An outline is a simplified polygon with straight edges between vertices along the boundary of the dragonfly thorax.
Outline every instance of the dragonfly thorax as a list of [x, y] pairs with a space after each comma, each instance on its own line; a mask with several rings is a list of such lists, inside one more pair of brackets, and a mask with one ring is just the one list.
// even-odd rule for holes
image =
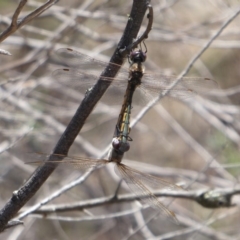
[[141, 84], [141, 80], [144, 74], [144, 70], [145, 70], [143, 65], [140, 63], [135, 63], [131, 65], [129, 75], [129, 80], [132, 84], [136, 85], [136, 86]]

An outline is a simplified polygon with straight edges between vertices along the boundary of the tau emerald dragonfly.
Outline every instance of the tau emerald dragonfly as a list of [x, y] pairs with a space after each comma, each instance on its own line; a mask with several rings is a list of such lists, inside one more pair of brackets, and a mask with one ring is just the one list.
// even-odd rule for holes
[[[146, 54], [139, 49], [135, 49], [130, 55], [129, 57], [131, 64], [129, 69], [122, 68], [117, 76], [111, 84], [119, 86], [125, 86], [126, 89], [122, 106], [118, 119], [108, 159], [96, 159], [81, 157], [75, 157], [55, 155], [56, 156], [56, 160], [45, 162], [49, 164], [61, 164], [74, 165], [84, 170], [94, 167], [101, 167], [113, 161], [116, 165], [116, 171], [126, 182], [131, 190], [140, 198], [144, 198], [152, 207], [162, 211], [175, 219], [175, 214], [165, 207], [151, 191], [152, 188], [159, 188], [166, 187], [170, 189], [179, 189], [179, 187], [173, 184], [167, 182], [160, 178], [140, 172], [122, 163], [123, 156], [130, 148], [129, 141], [133, 140], [129, 137], [130, 129], [130, 117], [132, 105], [132, 100], [134, 92], [137, 87], [142, 88], [151, 92], [155, 92], [159, 93], [164, 90], [168, 89], [168, 86], [177, 78], [158, 74], [148, 74], [144, 72], [144, 68], [142, 64], [146, 58]], [[83, 70], [82, 71], [78, 70], [85, 67], [83, 66], [96, 65], [100, 66], [103, 68], [109, 64], [92, 58], [88, 56], [70, 49], [60, 49], [58, 52], [72, 68], [68, 68], [56, 70], [53, 75], [59, 80], [74, 80], [92, 84], [100, 77]], [[169, 91], [169, 95], [176, 98], [191, 97], [193, 93], [206, 90], [214, 84], [211, 80], [200, 78], [184, 78], [174, 89]], [[106, 81], [111, 81], [113, 80], [102, 76], [99, 80]], [[58, 159], [64, 157], [64, 160], [58, 161]], [[40, 162], [31, 162], [35, 164]]]
[[[189, 98], [197, 94], [204, 95], [217, 86], [215, 81], [208, 78], [196, 77], [185, 77], [172, 89], [170, 88], [171, 84], [178, 78], [175, 76], [170, 76], [159, 73], [147, 73], [142, 63], [146, 60], [146, 53], [139, 49], [134, 49], [129, 55], [129, 60], [131, 65], [130, 69], [125, 67], [121, 67], [117, 75], [114, 79], [102, 76], [99, 80], [104, 81], [111, 81], [111, 85], [125, 89], [127, 88], [129, 79], [133, 85], [141, 90], [149, 96], [156, 96], [165, 90], [168, 90], [168, 96], [182, 100]], [[83, 85], [92, 86], [97, 81], [102, 70], [108, 66], [107, 68], [116, 67], [116, 64], [104, 62], [91, 57], [82, 53], [76, 51], [70, 48], [62, 48], [57, 51], [57, 56], [70, 68], [59, 69], [53, 72], [53, 76], [57, 81], [76, 82]], [[130, 80], [132, 76], [133, 72], [139, 75], [134, 77], [134, 80]]]

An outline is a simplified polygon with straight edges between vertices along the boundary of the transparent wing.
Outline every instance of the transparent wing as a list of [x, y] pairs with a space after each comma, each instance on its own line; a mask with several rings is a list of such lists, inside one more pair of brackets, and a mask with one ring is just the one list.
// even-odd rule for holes
[[170, 90], [168, 94], [168, 95], [172, 97], [179, 98], [191, 97], [194, 95], [198, 94], [202, 95], [206, 95], [210, 94], [211, 90], [215, 89], [219, 86], [218, 85], [215, 81], [208, 78], [194, 77], [185, 77], [181, 79], [177, 85], [172, 88], [172, 84], [177, 80], [177, 76], [168, 76], [158, 73], [160, 74], [149, 74], [145, 73], [143, 77], [141, 87], [149, 90], [153, 92], [157, 92], [158, 94], [162, 93], [166, 90]]
[[69, 84], [69, 81], [71, 81], [71, 84], [83, 86], [81, 85], [91, 86], [89, 85], [94, 85], [97, 81], [98, 79], [102, 81], [111, 82], [112, 82], [113, 85], [125, 87], [126, 88], [128, 82], [128, 78], [116, 78], [106, 77], [102, 76], [100, 79], [100, 75], [97, 75], [88, 73], [74, 69], [64, 68], [66, 69], [59, 69], [55, 70], [52, 74], [55, 79], [60, 82], [64, 84], [65, 83]]
[[158, 188], [165, 187], [167, 187], [171, 189], [181, 189], [181, 188], [173, 184], [167, 182], [159, 178], [140, 172], [120, 163], [121, 164], [116, 164], [116, 167], [115, 167], [117, 174], [125, 180], [131, 190], [139, 197], [141, 201], [145, 201], [152, 207], [164, 212], [166, 215], [172, 218], [176, 221], [178, 221], [177, 220], [174, 213], [165, 207], [158, 199], [149, 189], [147, 186], [152, 185], [158, 185]]
[[[170, 90], [168, 94], [169, 96], [180, 99], [185, 99], [197, 94], [204, 95], [208, 94], [211, 89], [216, 88], [217, 84], [213, 80], [201, 78], [185, 78], [181, 80], [179, 84], [178, 84], [173, 88], [170, 87], [177, 78], [178, 77], [159, 75], [163, 78], [155, 79], [151, 77], [150, 81], [150, 75], [147, 75], [148, 79], [144, 75], [142, 83], [140, 87], [142, 90], [144, 95], [149, 96], [153, 95], [155, 97], [165, 91]], [[116, 86], [126, 88], [128, 82], [128, 78], [122, 78], [118, 77], [114, 78], [106, 77], [102, 76], [102, 77], [92, 74], [79, 71], [76, 69], [58, 69], [53, 72], [54, 78], [60, 82], [65, 83], [69, 83], [69, 81], [76, 86], [90, 86], [94, 85], [99, 78], [102, 81], [111, 82], [112, 86]]]
[[119, 69], [118, 78], [119, 79], [107, 77], [100, 77], [101, 72], [108, 66], [110, 68], [115, 68], [115, 67], [119, 68], [122, 66], [112, 63], [104, 62], [96, 59], [84, 54], [69, 48], [62, 48], [57, 51], [57, 55], [65, 64], [71, 68], [58, 69], [53, 72], [53, 77], [58, 81], [64, 83], [68, 83], [70, 82], [75, 85], [80, 85], [80, 86], [84, 85], [89, 86], [94, 85], [97, 81], [99, 79], [103, 81], [112, 82], [114, 79], [114, 85], [126, 87], [128, 78], [128, 69], [124, 68]]
[[[107, 77], [101, 77], [101, 81], [111, 81], [112, 85], [121, 86], [126, 88], [128, 80], [129, 74], [129, 69], [121, 66], [117, 64], [104, 62], [96, 59], [84, 54], [69, 48], [62, 48], [57, 51], [58, 55], [62, 61], [72, 68], [59, 69], [53, 72], [53, 75], [56, 80], [66, 82], [72, 81], [76, 83], [73, 84], [86, 85], [91, 85], [95, 84], [104, 68], [108, 67], [110, 71], [112, 68], [120, 68], [117, 77], [113, 78]], [[175, 76], [169, 76], [159, 73], [145, 73], [142, 79], [141, 89], [149, 95], [155, 97], [159, 94], [169, 90], [168, 95], [175, 98], [182, 99], [188, 98], [193, 96], [197, 94], [204, 95], [208, 95], [211, 90], [217, 88], [217, 83], [209, 78], [184, 77], [173, 89], [171, 85], [176, 81], [177, 77]]]
[[[43, 159], [39, 161], [40, 160], [26, 162], [26, 164], [41, 165], [46, 164], [50, 165], [48, 166], [50, 167], [54, 165], [63, 165], [74, 166], [74, 167], [79, 169], [86, 170], [90, 168], [95, 167], [97, 168], [102, 166], [108, 163], [110, 161], [103, 159], [98, 160], [96, 159], [84, 157], [74, 156], [67, 156], [59, 154], [51, 154], [37, 153], [33, 153], [35, 154], [31, 154], [34, 158]], [[51, 160], [45, 160], [49, 158], [51, 158]], [[62, 159], [64, 160], [59, 160]]]
[[61, 60], [64, 63], [68, 66], [75, 69], [81, 70], [85, 70], [89, 72], [96, 73], [96, 75], [100, 75], [101, 72], [108, 66], [109, 70], [111, 70], [111, 68], [120, 68], [118, 74], [119, 77], [124, 79], [127, 80], [129, 70], [117, 64], [101, 61], [84, 54], [76, 51], [70, 48], [62, 48], [57, 50], [57, 55]]

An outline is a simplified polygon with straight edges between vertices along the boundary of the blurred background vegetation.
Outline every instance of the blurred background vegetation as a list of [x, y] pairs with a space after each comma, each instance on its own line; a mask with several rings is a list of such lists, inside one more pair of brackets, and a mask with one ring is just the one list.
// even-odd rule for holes
[[[33, 152], [50, 153], [76, 110], [89, 86], [80, 86], [80, 82], [69, 81], [63, 83], [52, 77], [52, 71], [68, 64], [58, 59], [56, 50], [63, 47], [69, 47], [104, 61], [108, 61], [124, 31], [133, 1], [95, 0], [87, 1], [62, 0], [2, 42], [1, 48], [11, 52], [11, 56], [0, 55], [0, 75], [1, 99], [0, 118], [1, 182], [0, 187], [2, 207], [17, 188], [18, 189], [36, 168], [23, 163], [39, 157]], [[130, 151], [125, 155], [126, 162], [137, 169], [162, 177], [173, 182], [194, 182], [189, 189], [218, 188], [233, 188], [239, 181], [239, 114], [239, 96], [238, 89], [240, 73], [239, 69], [240, 59], [240, 32], [239, 27], [240, 17], [237, 17], [213, 43], [193, 67], [188, 77], [206, 77], [215, 80], [218, 86], [211, 92], [224, 93], [229, 89], [236, 90], [235, 95], [217, 94], [209, 99], [218, 104], [220, 110], [225, 109], [229, 112], [233, 121], [229, 131], [224, 130], [201, 116], [188, 106], [182, 102], [166, 97], [159, 103], [165, 109], [159, 112], [153, 107], [132, 130], [130, 135], [133, 139]], [[191, 59], [239, 6], [239, 0], [204, 0], [200, 1], [182, 0], [156, 0], [151, 2], [154, 10], [154, 19], [153, 28], [146, 41], [147, 51], [146, 72], [162, 72], [167, 75], [178, 75]], [[148, 225], [154, 235], [162, 239], [239, 239], [239, 208], [206, 209], [191, 200], [175, 200], [170, 207], [173, 211], [182, 216], [179, 226], [163, 218], [156, 219]], [[116, 218], [91, 221], [63, 221], [39, 219], [34, 215], [25, 219], [24, 225], [5, 231], [2, 235], [3, 239], [122, 239], [138, 226], [137, 216], [133, 214]], [[71, 149], [70, 155], [99, 157], [111, 141], [124, 92], [113, 87], [93, 111]], [[114, 194], [119, 179], [115, 176], [114, 170], [105, 168], [94, 172], [83, 185], [77, 187], [59, 197], [52, 203], [63, 203], [91, 199]], [[40, 201], [60, 187], [79, 176], [79, 169], [65, 168], [58, 168], [47, 182], [28, 204], [30, 206]], [[71, 213], [63, 213], [64, 216], [81, 217], [89, 214], [102, 215], [130, 208], [132, 204], [122, 203]], [[6, 29], [17, 6], [17, 1], [0, 1], [1, 31]], [[133, 111], [133, 119], [148, 102], [148, 98], [136, 93]], [[41, 5], [43, 1], [29, 1], [20, 15], [23, 16]], [[191, 143], [185, 141], [183, 135], [179, 134], [174, 127], [175, 121], [179, 123], [187, 136], [192, 138]], [[144, 239], [143, 233], [139, 231], [131, 239]], [[218, 161], [220, 170], [211, 166], [213, 158]], [[192, 230], [196, 225], [191, 225], [188, 221], [201, 224], [200, 230]], [[142, 213], [146, 219], [154, 210], [148, 209]], [[193, 146], [194, 141], [201, 146], [200, 155]], [[192, 229], [189, 233], [177, 234], [177, 230]], [[145, 29], [147, 18], [145, 18], [141, 32]], [[237, 205], [239, 198], [235, 197], [234, 200]]]

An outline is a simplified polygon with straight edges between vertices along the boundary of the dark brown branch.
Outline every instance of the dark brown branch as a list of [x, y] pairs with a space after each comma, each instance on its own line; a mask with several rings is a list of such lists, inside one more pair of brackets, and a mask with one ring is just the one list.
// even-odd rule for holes
[[[93, 109], [96, 104], [110, 85], [110, 83], [103, 83], [99, 80], [82, 102], [54, 149], [53, 153], [67, 155], [70, 148], [76, 137], [83, 126], [86, 119], [89, 115]], [[0, 213], [0, 231], [3, 231], [5, 227], [8, 222], [19, 210], [37, 191], [54, 170], [54, 168], [50, 168], [47, 166], [42, 166], [37, 169], [26, 183], [18, 190], [14, 192], [12, 197], [6, 204]], [[124, 56], [119, 56], [119, 50], [124, 48], [132, 43], [132, 40], [136, 38], [144, 17], [148, 4], [143, 0], [134, 0], [132, 10], [126, 27], [123, 35], [110, 61], [119, 65], [119, 67], [111, 68], [107, 67], [103, 72], [102, 75], [109, 77], [114, 77], [117, 73], [120, 67], [124, 61]]]

